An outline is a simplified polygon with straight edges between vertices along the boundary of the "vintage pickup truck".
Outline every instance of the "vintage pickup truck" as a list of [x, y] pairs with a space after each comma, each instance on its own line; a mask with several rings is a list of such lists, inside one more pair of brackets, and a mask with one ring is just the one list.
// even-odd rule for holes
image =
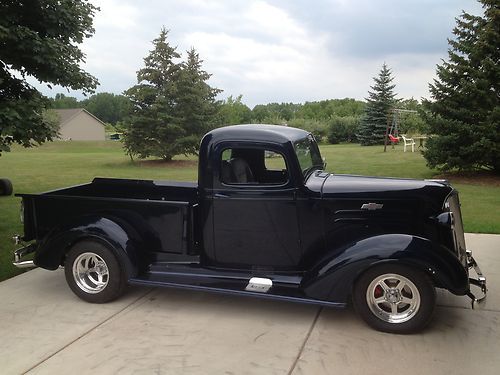
[[[127, 284], [162, 286], [202, 290], [342, 307], [352, 303], [361, 317], [375, 329], [397, 333], [413, 332], [422, 329], [430, 321], [436, 301], [435, 288], [443, 288], [457, 295], [466, 295], [477, 301], [469, 286], [478, 285], [486, 296], [486, 281], [465, 244], [458, 194], [447, 182], [343, 175], [327, 172], [314, 137], [305, 131], [289, 127], [266, 125], [237, 125], [214, 130], [205, 135], [200, 146], [198, 184], [137, 180], [96, 178], [90, 183], [39, 194], [21, 194], [24, 235], [14, 239], [25, 247], [15, 251], [15, 265], [22, 267], [35, 265], [52, 271], [63, 265], [68, 284], [75, 294], [88, 302], [101, 303], [115, 299], [123, 293]], [[469, 278], [469, 269], [475, 269], [477, 278]], [[33, 261], [26, 260], [26, 255], [34, 252]]]

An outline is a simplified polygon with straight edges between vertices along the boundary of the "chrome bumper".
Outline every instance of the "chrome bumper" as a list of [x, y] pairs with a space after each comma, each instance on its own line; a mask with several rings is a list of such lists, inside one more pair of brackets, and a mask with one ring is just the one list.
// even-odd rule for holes
[[467, 263], [469, 270], [474, 269], [478, 279], [473, 278], [469, 278], [469, 283], [480, 288], [482, 295], [478, 298], [470, 291], [466, 294], [471, 298], [472, 302], [472, 308], [474, 308], [475, 304], [481, 302], [486, 298], [487, 292], [486, 279], [474, 258], [473, 259], [472, 252], [469, 250], [466, 251], [467, 257]]
[[[23, 258], [29, 254], [33, 253], [36, 249], [35, 244], [30, 244], [25, 246], [14, 251], [14, 258], [13, 265], [19, 268], [31, 268], [36, 266], [32, 260], [23, 260]], [[14, 236], [13, 239], [16, 245], [23, 244], [19, 236]]]

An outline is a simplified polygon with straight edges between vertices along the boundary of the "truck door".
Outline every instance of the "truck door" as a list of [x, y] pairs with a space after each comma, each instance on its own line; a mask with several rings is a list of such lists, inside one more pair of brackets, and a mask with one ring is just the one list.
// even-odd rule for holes
[[255, 145], [251, 147], [235, 148], [227, 146], [219, 148], [218, 166], [214, 166], [213, 209], [214, 252], [217, 263], [229, 266], [249, 268], [266, 268], [295, 269], [301, 258], [301, 251], [297, 213], [296, 190], [291, 181], [289, 169], [283, 155], [271, 147]]

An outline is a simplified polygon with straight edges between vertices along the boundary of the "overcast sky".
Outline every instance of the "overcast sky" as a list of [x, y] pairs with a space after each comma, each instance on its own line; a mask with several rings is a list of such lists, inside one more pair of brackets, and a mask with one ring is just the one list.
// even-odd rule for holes
[[[384, 60], [394, 72], [397, 94], [403, 98], [415, 98], [428, 97], [428, 84], [435, 77], [435, 67], [447, 54], [447, 40], [455, 24], [455, 19], [463, 10], [481, 15], [481, 6], [473, 0], [296, 0], [218, 0], [155, 0], [151, 1], [113, 0], [91, 0], [102, 9], [94, 18], [95, 35], [80, 46], [88, 58], [84, 68], [100, 80], [97, 92], [110, 92], [119, 94], [136, 83], [136, 71], [142, 67], [143, 59], [152, 47], [151, 41], [158, 36], [162, 25], [170, 30], [170, 42], [184, 56], [187, 49], [195, 46], [204, 62], [204, 69], [213, 75], [210, 81], [212, 85], [224, 90], [220, 97], [242, 94], [244, 102], [250, 106], [272, 102], [298, 102], [347, 97], [362, 99], [366, 97], [373, 76], [377, 75]], [[50, 97], [60, 92], [83, 99], [81, 93], [58, 88], [51, 91], [44, 85], [35, 85]]]

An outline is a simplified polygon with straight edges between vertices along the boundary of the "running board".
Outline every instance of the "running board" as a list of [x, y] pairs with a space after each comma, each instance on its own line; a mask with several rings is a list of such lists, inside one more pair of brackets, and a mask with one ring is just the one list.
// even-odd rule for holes
[[189, 283], [179, 278], [177, 281], [171, 280], [147, 277], [149, 278], [133, 278], [129, 280], [129, 284], [134, 285], [163, 287], [194, 290], [223, 294], [237, 295], [241, 296], [254, 297], [277, 300], [326, 306], [341, 308], [346, 307], [347, 303], [342, 303], [312, 299], [305, 296], [301, 290], [296, 287], [276, 286], [271, 279], [259, 278], [253, 278], [244, 280], [212, 280], [211, 282], [201, 283], [199, 279], [194, 283]]

